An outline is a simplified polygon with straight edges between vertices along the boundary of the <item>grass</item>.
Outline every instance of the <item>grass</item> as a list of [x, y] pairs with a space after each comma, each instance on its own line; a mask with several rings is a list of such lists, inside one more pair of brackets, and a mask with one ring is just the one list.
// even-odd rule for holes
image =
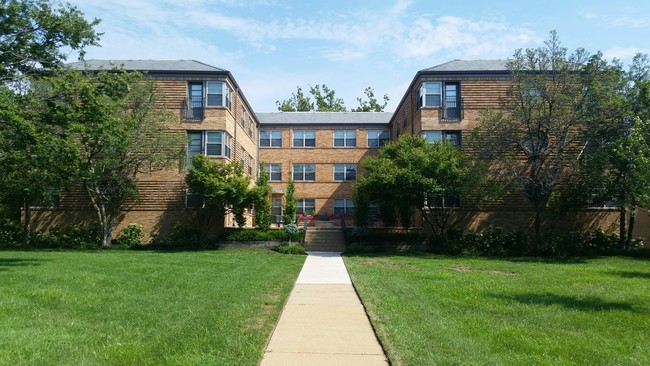
[[84, 252], [0, 251], [0, 365], [257, 365], [261, 359], [267, 341], [303, 262], [305, 257], [283, 255], [267, 250], [233, 249], [216, 251], [163, 253], [158, 252], [106, 251]]
[[365, 255], [349, 256], [344, 259], [354, 283], [393, 365], [650, 365], [650, 260], [616, 257], [577, 260], [529, 259], [495, 259], [451, 257], [424, 255]]

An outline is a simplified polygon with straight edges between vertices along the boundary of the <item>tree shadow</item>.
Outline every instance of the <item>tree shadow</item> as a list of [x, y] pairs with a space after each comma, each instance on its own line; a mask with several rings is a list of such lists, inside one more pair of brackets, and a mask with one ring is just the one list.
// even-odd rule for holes
[[535, 263], [558, 264], [584, 264], [588, 263], [590, 259], [594, 259], [597, 257], [556, 257], [551, 256], [547, 257], [499, 257], [499, 259], [515, 263]]
[[624, 278], [645, 279], [650, 279], [650, 272], [632, 271], [610, 271], [605, 273]]
[[8, 271], [10, 267], [31, 266], [41, 265], [44, 262], [49, 261], [44, 259], [26, 258], [0, 258], [0, 272]]
[[543, 294], [531, 293], [524, 293], [515, 295], [493, 294], [488, 294], [488, 296], [509, 301], [515, 301], [524, 304], [528, 304], [549, 306], [558, 305], [568, 309], [583, 311], [601, 311], [622, 310], [637, 313], [647, 313], [647, 310], [626, 302], [615, 302], [607, 301], [595, 296], [591, 296], [583, 298], [547, 293]]

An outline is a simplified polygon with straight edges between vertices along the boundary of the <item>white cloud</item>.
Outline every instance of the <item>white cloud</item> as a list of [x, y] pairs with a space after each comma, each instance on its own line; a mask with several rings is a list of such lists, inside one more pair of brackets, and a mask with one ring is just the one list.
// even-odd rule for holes
[[621, 60], [630, 60], [638, 53], [643, 53], [648, 52], [635, 47], [613, 47], [603, 51], [603, 57], [610, 60], [615, 58]]

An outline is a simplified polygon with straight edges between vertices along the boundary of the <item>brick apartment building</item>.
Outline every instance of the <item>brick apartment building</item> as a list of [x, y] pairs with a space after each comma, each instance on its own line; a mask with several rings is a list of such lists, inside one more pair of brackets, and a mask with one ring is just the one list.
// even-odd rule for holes
[[[366, 156], [374, 155], [384, 143], [406, 134], [422, 136], [431, 142], [447, 139], [462, 149], [465, 135], [479, 124], [479, 111], [486, 108], [498, 108], [500, 97], [505, 95], [511, 78], [503, 60], [464, 61], [456, 60], [417, 72], [397, 107], [394, 113], [327, 112], [254, 113], [231, 72], [191, 60], [166, 61], [148, 60], [89, 60], [85, 64], [75, 63], [70, 66], [79, 69], [98, 70], [116, 67], [144, 72], [158, 82], [166, 106], [176, 114], [179, 122], [169, 127], [188, 136], [188, 163], [195, 154], [203, 154], [217, 160], [240, 161], [248, 174], [255, 177], [260, 163], [271, 176], [273, 214], [281, 215], [282, 198], [290, 176], [295, 182], [300, 214], [343, 215], [351, 213], [354, 208], [351, 183], [356, 179], [358, 162]], [[136, 222], [145, 226], [145, 232], [163, 232], [177, 223], [190, 223], [195, 220], [197, 200], [186, 188], [183, 182], [187, 167], [139, 176], [141, 195], [138, 200], [128, 203], [115, 233], [129, 223]], [[510, 228], [530, 229], [533, 217], [532, 212], [519, 193], [495, 203], [468, 219], [467, 226], [476, 229], [495, 224]], [[59, 208], [34, 210], [35, 229], [43, 230], [53, 225], [95, 217], [82, 192], [66, 192], [61, 196]], [[599, 226], [610, 230], [616, 223], [615, 211], [605, 208], [592, 208], [576, 214], [575, 221], [588, 228]], [[235, 225], [232, 217], [228, 216], [211, 221], [210, 231]], [[250, 216], [248, 226], [255, 225]], [[640, 221], [638, 228], [648, 226]]]

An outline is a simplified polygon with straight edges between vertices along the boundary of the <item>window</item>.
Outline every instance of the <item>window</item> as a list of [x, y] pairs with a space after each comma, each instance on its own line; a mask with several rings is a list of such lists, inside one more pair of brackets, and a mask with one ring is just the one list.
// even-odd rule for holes
[[445, 141], [449, 141], [453, 146], [457, 147], [461, 147], [461, 131], [422, 131], [422, 136], [430, 143], [440, 142], [444, 140]]
[[269, 181], [281, 181], [282, 177], [282, 165], [280, 164], [265, 164], [264, 167], [265, 171], [269, 176]]
[[249, 155], [248, 160], [248, 173], [250, 176], [254, 176], [253, 175], [254, 158], [253, 157]]
[[433, 207], [438, 208], [456, 208], [460, 207], [460, 197], [456, 195], [449, 194], [445, 194], [445, 192], [439, 192], [431, 195], [425, 199], [425, 206]]
[[279, 198], [272, 198], [271, 201], [271, 213], [274, 218], [275, 218], [275, 222], [277, 223], [281, 222], [281, 218], [277, 217], [282, 215], [282, 200]]
[[352, 181], [356, 180], [356, 164], [334, 164], [334, 181]]
[[334, 147], [356, 147], [356, 130], [334, 130]]
[[33, 208], [59, 209], [60, 205], [60, 195], [58, 191], [52, 188], [49, 188], [44, 191], [44, 196], [40, 199], [34, 199], [29, 202], [29, 206]]
[[407, 111], [408, 110], [404, 109], [402, 114], [403, 124], [404, 129], [407, 125]]
[[297, 202], [297, 213], [311, 214], [316, 211], [315, 200], [316, 199], [298, 199]]
[[334, 199], [334, 214], [339, 214], [337, 215], [345, 214], [349, 214], [353, 213], [354, 207], [354, 203], [352, 199]]
[[203, 196], [194, 192], [190, 189], [188, 188], [186, 191], [186, 197], [185, 206], [188, 208], [201, 208], [205, 207], [205, 201]]
[[260, 139], [259, 143], [260, 147], [282, 147], [282, 130], [262, 130], [259, 133]]
[[618, 200], [614, 198], [608, 199], [604, 196], [595, 192], [594, 194], [590, 194], [587, 206], [587, 208], [594, 209], [598, 208], [601, 209], [616, 209], [619, 207]]
[[246, 117], [246, 111], [244, 107], [242, 107], [241, 112], [241, 126], [244, 127], [245, 127]]
[[378, 148], [383, 146], [389, 139], [389, 132], [386, 130], [368, 130], [367, 132], [368, 148]]
[[293, 147], [315, 147], [315, 131], [297, 130], [293, 130]]
[[188, 163], [190, 163], [193, 157], [198, 154], [203, 154], [207, 156], [218, 156], [231, 157], [232, 139], [228, 133], [224, 131], [188, 131], [188, 136], [189, 140], [187, 149], [188, 153]]
[[207, 106], [224, 106], [229, 109], [231, 108], [230, 93], [230, 89], [227, 83], [223, 82], [215, 81], [206, 81], [207, 97]]
[[253, 122], [252, 118], [249, 117], [248, 126], [248, 134], [252, 139], [253, 133]]
[[423, 82], [421, 87], [418, 91], [418, 95], [417, 106], [418, 109], [424, 106], [429, 107], [438, 107], [442, 106], [442, 82]]
[[316, 173], [315, 164], [293, 164], [293, 181], [315, 181], [315, 175]]

